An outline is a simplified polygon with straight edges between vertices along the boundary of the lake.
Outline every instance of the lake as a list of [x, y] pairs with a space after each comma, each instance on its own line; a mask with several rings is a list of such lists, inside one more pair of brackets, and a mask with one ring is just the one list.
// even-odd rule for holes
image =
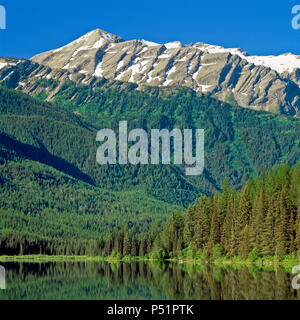
[[133, 300], [144, 299], [181, 299], [211, 300], [242, 299], [300, 299], [300, 290], [294, 290], [291, 285], [293, 275], [280, 267], [275, 270], [270, 266], [270, 270], [262, 269], [257, 266], [230, 266], [222, 267], [213, 265], [139, 262], [135, 263], [88, 262], [17, 263], [13, 262], [0, 263], [6, 270], [6, 290], [0, 290], [0, 299], [36, 299], [40, 300], [49, 299], [104, 299], [123, 300], [129, 299]]

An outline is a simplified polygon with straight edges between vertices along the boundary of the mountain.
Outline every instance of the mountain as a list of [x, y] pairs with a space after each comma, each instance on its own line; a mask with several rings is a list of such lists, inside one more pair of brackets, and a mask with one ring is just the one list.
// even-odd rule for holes
[[[287, 99], [284, 93], [295, 94], [298, 71], [293, 69], [295, 60], [292, 64], [276, 71], [261, 65], [257, 67], [250, 59], [262, 59], [249, 56], [237, 49], [226, 49], [198, 43], [185, 46], [179, 43], [160, 45], [143, 40], [125, 41], [118, 37], [100, 30], [96, 30], [62, 48], [41, 54], [29, 60], [14, 58], [0, 58], [0, 229], [5, 238], [16, 230], [25, 235], [60, 238], [65, 237], [93, 237], [127, 225], [140, 231], [156, 223], [161, 225], [174, 209], [187, 207], [201, 196], [219, 192], [226, 178], [231, 187], [241, 189], [251, 175], [255, 176], [277, 163], [287, 162], [293, 167], [300, 159], [300, 118], [267, 112], [274, 109], [260, 106], [261, 112], [240, 107], [236, 89], [242, 75], [233, 82], [237, 69], [243, 67], [243, 73], [249, 68], [249, 72], [277, 78], [269, 83], [266, 101]], [[186, 176], [184, 165], [100, 165], [96, 163], [96, 151], [99, 145], [95, 140], [99, 128], [112, 128], [117, 132], [119, 120], [128, 120], [129, 130], [142, 127], [149, 133], [152, 128], [164, 129], [187, 128], [205, 130], [205, 170], [201, 176]], [[285, 103], [282, 112], [298, 116], [294, 95], [290, 104]], [[275, 58], [265, 59], [263, 63], [278, 67], [277, 59], [291, 61], [291, 54]], [[186, 80], [187, 69], [182, 66], [188, 62], [192, 76], [191, 86], [183, 86], [180, 77]], [[208, 82], [204, 85], [203, 78], [219, 82], [216, 90], [211, 92]], [[228, 61], [222, 70], [216, 71], [225, 55]], [[283, 91], [275, 91], [273, 84], [285, 84]], [[141, 63], [145, 69], [142, 74], [148, 79], [143, 79], [137, 70]], [[168, 76], [162, 84], [159, 77], [167, 72]], [[197, 61], [199, 72], [195, 74]], [[112, 71], [116, 63], [118, 70]], [[227, 89], [232, 93], [225, 95]]]
[[[86, 84], [94, 86], [99, 79], [106, 79], [132, 83], [142, 90], [145, 86], [166, 87], [175, 86], [191, 88], [198, 93], [204, 93], [215, 96], [224, 101], [230, 101], [235, 100], [238, 105], [256, 110], [262, 110], [299, 116], [300, 104], [300, 57], [289, 53], [277, 56], [251, 56], [240, 49], [235, 48], [227, 49], [222, 47], [201, 42], [184, 45], [178, 41], [162, 44], [141, 40], [135, 40], [125, 41], [116, 35], [97, 29], [62, 47], [33, 56], [30, 60], [40, 66], [27, 73], [27, 77], [18, 84], [27, 93], [35, 92], [34, 79], [54, 79], [62, 82], [69, 79], [77, 83]], [[9, 61], [3, 59], [0, 63], [0, 71], [3, 78], [13, 76], [10, 73], [3, 75], [3, 71], [10, 69]], [[55, 96], [56, 90], [50, 95], [49, 100]]]

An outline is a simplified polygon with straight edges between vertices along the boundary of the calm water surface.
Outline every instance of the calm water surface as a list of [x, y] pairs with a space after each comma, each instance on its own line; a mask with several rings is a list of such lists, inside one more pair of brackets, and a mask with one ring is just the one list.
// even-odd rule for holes
[[63, 262], [55, 263], [1, 263], [6, 269], [6, 290], [0, 290], [0, 299], [117, 299], [199, 299], [208, 300], [222, 299], [300, 299], [300, 291], [293, 290], [291, 286], [293, 275], [280, 268], [273, 270], [260, 270], [257, 266], [235, 268], [231, 267], [222, 268], [214, 266], [187, 264], [148, 264], [142, 262], [136, 263]]

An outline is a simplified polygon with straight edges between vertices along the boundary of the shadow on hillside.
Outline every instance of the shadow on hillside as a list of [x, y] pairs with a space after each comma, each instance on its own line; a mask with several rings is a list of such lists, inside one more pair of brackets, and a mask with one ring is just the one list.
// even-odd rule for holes
[[28, 159], [33, 160], [52, 167], [79, 180], [83, 181], [92, 185], [95, 185], [94, 181], [87, 175], [79, 170], [76, 166], [59, 157], [55, 156], [51, 154], [45, 149], [42, 150], [33, 146], [26, 144], [20, 142], [5, 134], [0, 131], [0, 144], [10, 150], [16, 152], [18, 156], [21, 156]]

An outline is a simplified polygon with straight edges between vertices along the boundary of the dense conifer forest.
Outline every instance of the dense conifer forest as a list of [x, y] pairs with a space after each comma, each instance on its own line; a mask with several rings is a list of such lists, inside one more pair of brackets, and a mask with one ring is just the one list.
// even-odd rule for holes
[[[169, 221], [164, 224], [161, 229], [156, 226], [152, 226], [151, 230], [139, 232], [134, 228], [130, 228], [126, 225], [122, 230], [114, 228], [111, 234], [96, 236], [93, 240], [65, 238], [59, 240], [49, 239], [39, 239], [20, 235], [16, 236], [12, 234], [1, 236], [1, 252], [7, 254], [48, 254], [71, 255], [85, 255], [107, 257], [114, 259], [120, 259], [124, 257], [143, 257], [155, 259], [167, 259], [174, 258], [200, 261], [225, 257], [229, 259], [236, 257], [255, 259], [266, 256], [275, 257], [279, 260], [291, 255], [300, 257], [300, 164], [292, 169], [287, 163], [280, 166], [275, 166], [268, 172], [263, 171], [259, 178], [255, 179], [251, 177], [241, 190], [229, 189], [227, 180], [225, 181], [222, 192], [208, 196], [202, 196], [195, 205], [190, 205], [186, 211], [175, 210]], [[7, 221], [3, 221], [5, 226], [9, 224], [9, 216], [6, 216]]]

